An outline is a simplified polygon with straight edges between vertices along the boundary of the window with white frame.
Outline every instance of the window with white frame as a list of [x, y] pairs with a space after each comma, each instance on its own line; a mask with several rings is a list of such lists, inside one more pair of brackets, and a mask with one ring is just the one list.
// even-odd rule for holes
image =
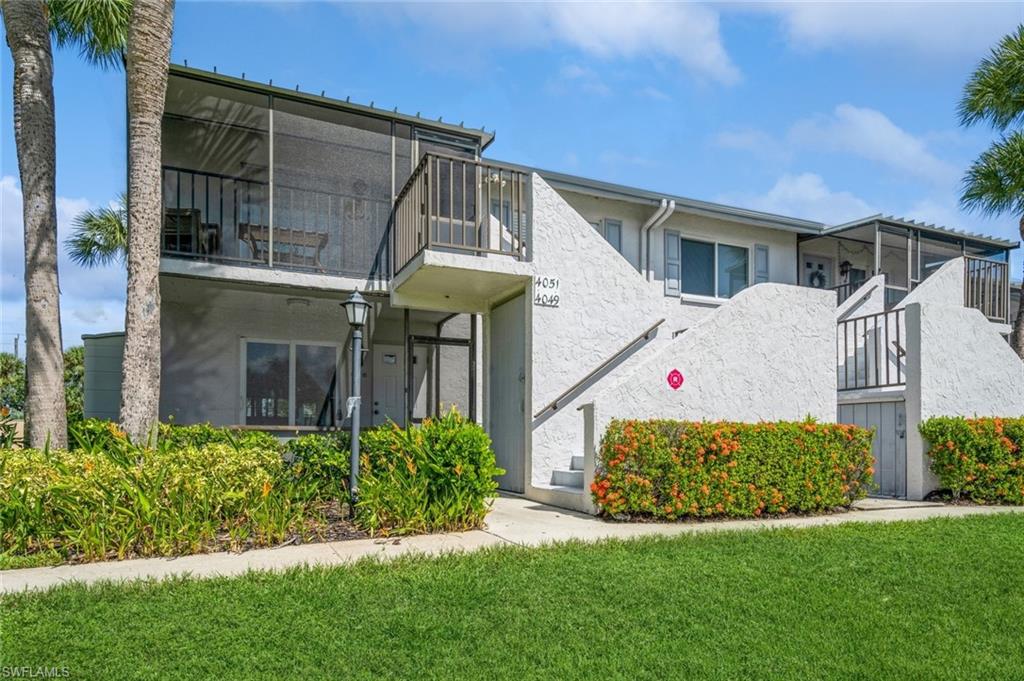
[[[674, 276], [675, 271], [679, 273], [678, 287], [674, 281], [666, 285], [667, 293], [677, 290], [683, 294], [729, 298], [748, 286], [750, 281], [750, 250], [746, 247], [679, 237], [679, 249], [666, 248], [666, 276]], [[678, 256], [677, 267], [670, 261]]]
[[298, 426], [328, 427], [336, 425], [336, 409], [339, 348], [338, 344], [245, 339], [242, 343], [242, 386], [243, 422], [248, 425]]

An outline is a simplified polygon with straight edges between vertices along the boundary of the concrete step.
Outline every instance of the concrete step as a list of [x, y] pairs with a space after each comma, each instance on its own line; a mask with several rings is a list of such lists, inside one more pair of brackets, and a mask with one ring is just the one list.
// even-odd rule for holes
[[571, 470], [561, 469], [553, 471], [552, 478], [552, 485], [582, 489], [583, 485], [583, 470]]
[[571, 461], [570, 470], [579, 471], [584, 470], [584, 456], [580, 455], [575, 455], [571, 457]]

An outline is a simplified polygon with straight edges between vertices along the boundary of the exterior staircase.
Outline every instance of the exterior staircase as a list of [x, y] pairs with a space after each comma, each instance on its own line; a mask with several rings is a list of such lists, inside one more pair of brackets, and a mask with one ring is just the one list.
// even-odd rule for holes
[[584, 479], [584, 457], [581, 455], [575, 455], [571, 457], [570, 467], [567, 469], [557, 469], [552, 472], [552, 487], [565, 489], [567, 491], [579, 492], [583, 491]]

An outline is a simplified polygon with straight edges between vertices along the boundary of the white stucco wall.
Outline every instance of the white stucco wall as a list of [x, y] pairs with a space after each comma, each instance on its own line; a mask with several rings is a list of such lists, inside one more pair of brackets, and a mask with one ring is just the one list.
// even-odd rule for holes
[[946, 262], [934, 273], [915, 287], [896, 307], [905, 307], [914, 303], [962, 306], [964, 301], [964, 288], [965, 262], [963, 258], [956, 258]]
[[620, 256], [635, 268], [639, 268], [640, 259], [639, 232], [641, 225], [656, 211], [657, 207], [593, 196], [571, 191], [557, 191], [587, 222], [598, 222], [606, 218], [622, 221], [622, 251]]
[[998, 331], [998, 327], [987, 320], [980, 311], [958, 305], [926, 302], [909, 304], [906, 308], [907, 342], [907, 481], [909, 498], [921, 498], [937, 485], [928, 468], [927, 446], [917, 429], [920, 422], [934, 416], [1024, 416], [1024, 365]]
[[920, 303], [920, 346], [919, 351], [921, 390], [921, 414], [924, 419], [933, 416], [1024, 416], [1024, 365], [1006, 341], [980, 311], [960, 306]]
[[[747, 289], [680, 336], [645, 357], [641, 364], [593, 397], [597, 441], [612, 418], [670, 418], [692, 420], [728, 420], [752, 422], [767, 420], [797, 420], [809, 416], [832, 423], [836, 417], [835, 330], [832, 292], [779, 284], [764, 284]], [[677, 390], [669, 386], [667, 376], [674, 369], [682, 373], [685, 380]]]
[[[559, 277], [559, 307], [532, 306], [530, 313], [531, 337], [530, 396], [532, 405], [526, 417], [532, 421], [531, 472], [528, 477], [535, 485], [549, 485], [553, 469], [568, 467], [571, 456], [583, 454], [581, 414], [575, 410], [592, 388], [580, 392], [568, 405], [537, 420], [531, 416], [661, 318], [667, 319], [656, 338], [649, 342], [655, 346], [671, 335], [671, 330], [686, 328], [711, 310], [681, 305], [679, 299], [653, 294], [643, 276], [595, 231], [587, 221], [539, 176], [533, 175], [533, 264], [538, 277]], [[635, 355], [606, 375], [603, 381], [635, 362]]]
[[836, 321], [850, 318], [876, 314], [885, 311], [885, 275], [876, 275], [866, 281], [836, 309]]
[[[835, 419], [834, 294], [789, 286], [761, 285], [748, 289], [721, 307], [694, 306], [663, 294], [663, 283], [651, 284], [624, 258], [610, 246], [570, 204], [536, 175], [533, 186], [534, 265], [537, 275], [560, 278], [560, 303], [558, 307], [533, 306], [529, 317], [532, 330], [530, 417], [661, 318], [667, 319], [655, 336], [557, 410], [532, 420], [531, 471], [529, 478], [535, 486], [550, 484], [552, 470], [568, 467], [571, 456], [584, 453], [583, 415], [577, 408], [639, 367], [662, 347], [684, 347], [699, 321], [713, 316], [730, 320], [728, 327], [715, 326], [719, 334], [699, 358], [704, 378], [728, 371], [738, 389], [741, 356], [765, 358], [774, 352], [767, 347], [774, 342], [781, 353], [775, 357], [773, 371], [796, 364], [814, 367], [808, 371], [823, 380], [807, 381], [808, 387], [794, 392], [790, 387], [777, 391], [760, 386], [750, 394], [722, 392], [704, 414], [715, 414], [717, 418], [769, 418], [783, 410], [797, 419], [809, 413], [826, 420]], [[772, 332], [754, 347], [764, 347], [765, 356], [742, 346], [748, 329], [769, 319]], [[808, 338], [822, 347], [809, 353], [778, 335], [784, 326], [787, 339]], [[779, 232], [792, 250], [789, 271], [795, 279], [795, 235]], [[763, 375], [758, 369], [742, 385], [750, 387]], [[750, 244], [771, 242], [770, 238], [758, 234]], [[672, 332], [690, 328], [673, 342]], [[737, 226], [741, 230], [770, 233], [766, 230]], [[814, 317], [813, 329], [802, 321]], [[816, 398], [802, 399], [809, 389]], [[786, 407], [767, 405], [773, 399]]]

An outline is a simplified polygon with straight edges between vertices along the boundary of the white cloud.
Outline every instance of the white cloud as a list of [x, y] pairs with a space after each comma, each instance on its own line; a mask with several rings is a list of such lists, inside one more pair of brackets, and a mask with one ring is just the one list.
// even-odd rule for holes
[[561, 94], [577, 90], [602, 97], [611, 94], [611, 90], [593, 70], [576, 64], [567, 64], [559, 70], [558, 76], [549, 82], [549, 90]]
[[[425, 27], [433, 39], [425, 54], [428, 59], [445, 45], [442, 34], [459, 36], [455, 44], [464, 56], [469, 51], [494, 47], [527, 48], [556, 43], [566, 45], [583, 53], [606, 59], [626, 59], [649, 57], [674, 61], [697, 77], [730, 85], [740, 80], [740, 73], [725, 49], [720, 32], [718, 11], [707, 6], [683, 3], [627, 2], [587, 3], [528, 3], [480, 2], [476, 3], [410, 3], [394, 6], [388, 17], [393, 20], [410, 20]], [[380, 18], [366, 8], [345, 8], [349, 11], [358, 11], [364, 20]]]
[[965, 225], [965, 217], [954, 203], [945, 203], [936, 199], [925, 198], [915, 202], [908, 207], [904, 216], [909, 219], [956, 229], [972, 229]]
[[[82, 211], [94, 206], [93, 202], [80, 198], [57, 197], [58, 236], [60, 252], [58, 263], [61, 298], [62, 335], [65, 346], [81, 344], [81, 334], [119, 330], [123, 328], [124, 318], [125, 272], [120, 264], [102, 268], [87, 269], [75, 264], [65, 255], [63, 242], [70, 233], [73, 218]], [[0, 342], [3, 350], [10, 351], [15, 333], [21, 335], [23, 349], [25, 332], [24, 263], [22, 196], [15, 177], [3, 176], [0, 180]]]
[[732, 63], [721, 41], [718, 13], [708, 7], [690, 4], [642, 3], [553, 3], [543, 5], [550, 14], [555, 34], [570, 44], [602, 57], [632, 57], [651, 54], [672, 58], [694, 73], [726, 84], [739, 81], [739, 71]]
[[819, 221], [829, 224], [837, 224], [876, 213], [867, 202], [849, 192], [831, 190], [820, 175], [809, 173], [803, 173], [798, 175], [786, 174], [780, 177], [769, 190], [762, 194], [751, 195], [735, 194], [724, 195], [717, 200], [725, 203], [777, 214]]
[[992, 45], [1024, 19], [1024, 5], [1012, 2], [929, 3], [919, 2], [796, 2], [765, 5], [743, 5], [747, 9], [772, 12], [780, 17], [790, 46], [801, 51], [852, 47], [876, 49], [879, 56], [910, 52], [925, 57], [979, 57], [984, 55]]
[[874, 109], [858, 107], [844, 103], [836, 107], [833, 114], [802, 120], [793, 125], [788, 134], [788, 140], [793, 145], [847, 153], [880, 163], [892, 169], [921, 178], [945, 187], [956, 181], [957, 171], [953, 166], [933, 155], [923, 140], [903, 130], [882, 113]]

